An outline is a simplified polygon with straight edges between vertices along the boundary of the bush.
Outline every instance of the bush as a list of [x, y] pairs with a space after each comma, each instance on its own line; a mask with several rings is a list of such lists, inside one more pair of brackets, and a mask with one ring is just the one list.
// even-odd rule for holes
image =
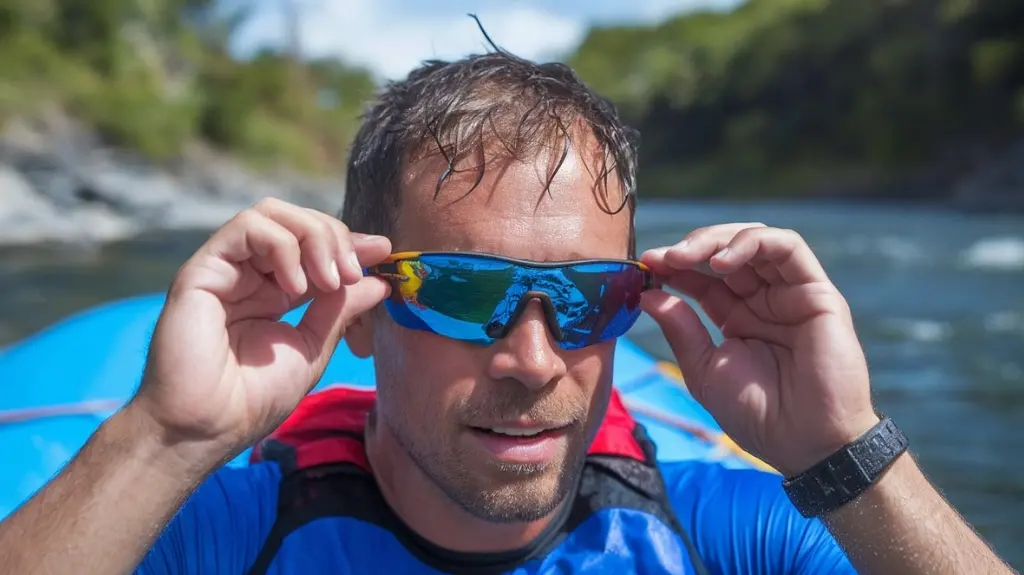
[[177, 156], [190, 141], [202, 140], [262, 167], [285, 167], [314, 171], [339, 171], [339, 160], [356, 129], [361, 108], [375, 86], [368, 72], [336, 61], [298, 62], [283, 54], [266, 52], [248, 61], [231, 58], [225, 44], [232, 26], [240, 21], [232, 15], [217, 18], [208, 0], [154, 0], [143, 5], [129, 0], [0, 0], [0, 119], [16, 115], [33, 116], [57, 105], [89, 124], [112, 143], [129, 147], [159, 161]]

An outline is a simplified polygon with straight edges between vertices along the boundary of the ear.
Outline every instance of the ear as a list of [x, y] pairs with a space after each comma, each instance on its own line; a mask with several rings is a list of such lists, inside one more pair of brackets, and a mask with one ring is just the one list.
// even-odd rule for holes
[[347, 345], [352, 353], [358, 358], [365, 359], [372, 356], [373, 348], [373, 337], [374, 321], [377, 312], [375, 308], [362, 313], [352, 320], [347, 329], [344, 338]]

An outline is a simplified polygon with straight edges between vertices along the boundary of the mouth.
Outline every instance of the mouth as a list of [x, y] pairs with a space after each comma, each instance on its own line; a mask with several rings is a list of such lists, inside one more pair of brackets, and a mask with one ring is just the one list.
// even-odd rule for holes
[[527, 427], [470, 427], [475, 431], [483, 433], [513, 437], [527, 438], [556, 432], [567, 428], [569, 426], [549, 426]]
[[560, 449], [564, 449], [570, 425], [546, 426], [486, 427], [469, 427], [470, 434], [478, 445], [492, 458], [502, 463], [519, 464], [544, 465], [554, 460]]

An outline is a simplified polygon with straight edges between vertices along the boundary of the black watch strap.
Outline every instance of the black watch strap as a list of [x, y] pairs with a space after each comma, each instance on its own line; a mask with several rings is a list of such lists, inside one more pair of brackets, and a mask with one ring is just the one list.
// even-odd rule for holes
[[804, 517], [817, 517], [840, 508], [855, 499], [874, 484], [895, 459], [905, 452], [908, 446], [908, 439], [889, 417], [883, 417], [882, 421], [852, 443], [842, 448], [803, 473], [783, 481], [783, 487], [790, 500]]

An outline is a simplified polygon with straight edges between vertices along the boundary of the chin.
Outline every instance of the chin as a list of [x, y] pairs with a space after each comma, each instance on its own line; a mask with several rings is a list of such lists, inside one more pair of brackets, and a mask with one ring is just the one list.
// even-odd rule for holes
[[572, 482], [567, 480], [561, 470], [548, 469], [540, 473], [524, 475], [518, 473], [507, 477], [504, 482], [496, 484], [491, 480], [479, 490], [461, 492], [456, 501], [466, 511], [478, 519], [495, 523], [529, 523], [545, 518], [558, 508], [571, 491]]
[[540, 465], [511, 464], [494, 462], [484, 466], [451, 465], [446, 467], [447, 474], [434, 478], [448, 496], [469, 514], [481, 520], [496, 523], [529, 523], [548, 517], [572, 493], [579, 478], [580, 465], [573, 465], [574, 458], [564, 457], [558, 461]]

